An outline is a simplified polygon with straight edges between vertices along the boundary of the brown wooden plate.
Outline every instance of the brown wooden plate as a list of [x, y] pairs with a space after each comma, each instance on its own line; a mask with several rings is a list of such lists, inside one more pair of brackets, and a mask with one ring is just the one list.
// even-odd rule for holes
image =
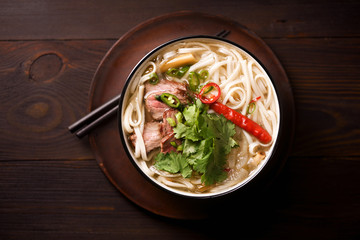
[[285, 72], [278, 59], [267, 45], [256, 35], [241, 25], [224, 17], [191, 12], [176, 12], [151, 19], [139, 25], [120, 38], [107, 53], [100, 64], [94, 76], [90, 91], [89, 111], [93, 110], [120, 93], [128, 76], [139, 60], [155, 47], [170, 40], [191, 35], [215, 35], [223, 30], [230, 30], [231, 32], [226, 38], [242, 46], [254, 55], [263, 65], [271, 76], [278, 95], [280, 106], [280, 111], [288, 114], [281, 114], [280, 125], [280, 131], [278, 137], [279, 144], [274, 149], [274, 155], [259, 175], [242, 189], [226, 196], [212, 199], [194, 199], [177, 196], [162, 190], [158, 188], [148, 181], [136, 169], [128, 158], [121, 142], [116, 117], [96, 129], [88, 136], [98, 164], [108, 178], [120, 192], [134, 203], [151, 212], [163, 216], [181, 219], [198, 219], [207, 217], [216, 213], [220, 206], [224, 204], [237, 204], [252, 191], [271, 181], [278, 173], [286, 160], [287, 154], [292, 142], [294, 125], [294, 102], [289, 82]]

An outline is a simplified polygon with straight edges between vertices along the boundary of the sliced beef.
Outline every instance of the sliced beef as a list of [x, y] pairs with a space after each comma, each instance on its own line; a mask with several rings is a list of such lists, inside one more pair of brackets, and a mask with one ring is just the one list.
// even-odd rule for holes
[[161, 120], [162, 118], [162, 116], [165, 110], [169, 109], [169, 106], [168, 106], [164, 103], [154, 98], [158, 95], [157, 93], [153, 93], [153, 94], [148, 95], [145, 101], [146, 110], [150, 113], [151, 117], [155, 120]]
[[170, 81], [165, 79], [161, 79], [158, 83], [154, 85], [148, 82], [145, 83], [145, 88], [146, 92], [161, 92], [178, 91], [182, 91], [186, 92], [187, 91], [187, 87], [186, 84], [182, 83], [179, 83], [175, 81]]
[[[150, 123], [146, 123], [144, 127], [143, 138], [145, 146], [147, 152], [149, 152], [154, 149], [160, 147], [162, 138], [163, 136], [161, 133], [161, 123], [159, 122], [148, 122]], [[130, 136], [130, 140], [131, 140], [134, 146], [135, 146], [136, 140], [136, 135], [134, 134]]]
[[[176, 116], [175, 116], [178, 110], [174, 109], [166, 109], [162, 117], [163, 121], [161, 122], [155, 121], [146, 123], [144, 127], [143, 138], [147, 153], [156, 148], [161, 147], [161, 152], [167, 152], [176, 151], [175, 147], [171, 145], [171, 142], [175, 142], [177, 146], [181, 144], [181, 140], [177, 140], [174, 136], [173, 127], [168, 123], [167, 118], [173, 118], [177, 124]], [[134, 134], [129, 137], [135, 147], [136, 141], [136, 135]]]
[[176, 146], [180, 145], [181, 144], [181, 140], [175, 138], [175, 134], [173, 133], [169, 133], [169, 134], [164, 136], [161, 141], [161, 152], [166, 153], [168, 153], [174, 151], [176, 152], [177, 151], [176, 147], [175, 147], [170, 143], [173, 142], [174, 142]]
[[154, 120], [161, 120], [165, 111], [171, 107], [162, 102], [157, 100], [155, 97], [164, 93], [169, 93], [175, 95], [179, 99], [182, 104], [186, 104], [190, 102], [189, 101], [186, 84], [176, 82], [162, 79], [158, 84], [154, 85], [150, 84], [149, 82], [145, 83], [145, 103], [147, 111], [149, 112]]
[[[149, 122], [145, 124], [144, 128], [143, 137], [147, 153], [156, 148], [161, 147], [161, 151], [165, 153], [172, 151], [176, 151], [175, 147], [171, 145], [171, 142], [175, 142], [177, 146], [181, 144], [181, 140], [177, 140], [174, 136], [173, 129], [170, 125], [166, 119], [169, 118], [173, 118], [176, 122], [176, 118], [175, 116], [178, 110], [171, 108], [164, 103], [154, 98], [158, 95], [160, 95], [163, 93], [169, 93], [175, 95], [179, 99], [182, 104], [189, 104], [189, 99], [187, 91], [187, 85], [173, 81], [163, 80], [158, 81], [160, 82], [155, 85], [149, 83], [145, 83], [145, 103], [146, 109], [150, 114], [155, 121]], [[135, 146], [136, 143], [136, 136], [134, 133], [130, 138], [130, 139]]]

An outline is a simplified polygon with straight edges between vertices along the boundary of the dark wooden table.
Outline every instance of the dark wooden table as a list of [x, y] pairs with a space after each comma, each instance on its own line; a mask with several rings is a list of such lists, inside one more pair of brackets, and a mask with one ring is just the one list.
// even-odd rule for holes
[[[0, 239], [146, 239], [223, 239], [227, 237], [265, 239], [360, 239], [360, 44], [360, 3], [356, 1], [211, 1], [168, 0], [152, 1], [79, 0], [75, 1], [53, 0], [13, 1], [1, 0], [0, 5]], [[113, 186], [99, 168], [87, 138], [78, 139], [67, 131], [68, 126], [88, 112], [89, 91], [92, 77], [101, 59], [116, 40], [135, 26], [150, 18], [181, 10], [189, 10], [224, 16], [238, 22], [253, 31], [265, 41], [279, 58], [288, 76], [293, 90], [296, 112], [296, 127], [293, 145], [283, 171], [268, 188], [259, 192], [252, 204], [234, 211], [222, 205], [225, 214], [221, 217], [201, 220], [177, 220], [158, 216], [139, 207], [130, 201]]]

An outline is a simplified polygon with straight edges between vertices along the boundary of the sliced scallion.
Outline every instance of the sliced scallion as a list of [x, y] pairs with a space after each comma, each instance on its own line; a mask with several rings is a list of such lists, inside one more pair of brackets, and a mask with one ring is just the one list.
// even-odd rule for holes
[[249, 115], [253, 113], [254, 113], [255, 109], [256, 109], [256, 105], [255, 102], [250, 102], [247, 109], [247, 114], [249, 114]]
[[149, 75], [149, 80], [150, 84], [155, 85], [159, 82], [159, 79], [157, 74], [155, 73], [153, 73]]

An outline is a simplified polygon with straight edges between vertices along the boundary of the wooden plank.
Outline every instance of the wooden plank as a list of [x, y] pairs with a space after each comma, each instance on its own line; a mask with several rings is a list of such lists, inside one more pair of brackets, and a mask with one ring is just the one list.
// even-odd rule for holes
[[360, 70], [360, 49], [357, 47], [360, 43], [360, 39], [304, 39], [282, 40], [267, 40], [267, 42], [278, 56], [280, 60], [284, 65], [292, 86], [296, 105], [296, 135], [292, 154], [299, 156], [359, 156], [360, 132], [358, 125], [358, 121], [360, 118], [360, 86], [359, 82]]
[[290, 158], [281, 175], [265, 190], [261, 190], [248, 202], [239, 201], [238, 208], [229, 209], [225, 206], [218, 206], [224, 210], [222, 215], [203, 221], [181, 221], [158, 217], [139, 208], [128, 201], [110, 184], [97, 166], [95, 160], [62, 160], [18, 161], [0, 162], [0, 239], [20, 239], [24, 237], [40, 239], [45, 239], [52, 235], [68, 239], [95, 239], [101, 237], [128, 239], [152, 237], [160, 236], [164, 239], [182, 239], [186, 237], [201, 239], [224, 237], [231, 237], [239, 225], [243, 230], [241, 236], [263, 239], [274, 238], [304, 238], [310, 235], [315, 238], [328, 239], [348, 239], [358, 234], [357, 224], [359, 220], [358, 204], [360, 200], [359, 189], [355, 183], [360, 181], [360, 176], [357, 171], [360, 166], [359, 158], [297, 158]]
[[[88, 92], [93, 74], [102, 57], [112, 44], [113, 40], [81, 41], [30, 41], [2, 42], [0, 49], [0, 125], [0, 159], [45, 159], [51, 156], [55, 159], [76, 158], [93, 158], [86, 138], [80, 141], [66, 130], [69, 125], [87, 113]], [[352, 38], [348, 39], [270, 39], [266, 41], [284, 64], [294, 91], [297, 119], [295, 144], [292, 155], [297, 156], [360, 156], [360, 134], [356, 119], [360, 119], [360, 93], [358, 77], [360, 73], [360, 49], [352, 47], [360, 45], [360, 39]], [[116, 125], [115, 118], [112, 124]]]
[[88, 93], [92, 77], [100, 61], [114, 41], [96, 41], [40, 41], [18, 42], [2, 42], [0, 49], [0, 113], [0, 140], [1, 144], [0, 159], [37, 159], [51, 156], [55, 158], [93, 158], [86, 138], [80, 141], [66, 130], [68, 126], [87, 113]]
[[9, 1], [0, 1], [0, 40], [69, 39], [116, 39], [136, 25], [150, 18], [169, 13], [182, 10], [187, 10], [225, 16], [232, 19], [249, 28], [263, 38], [308, 37], [349, 37], [360, 36], [358, 24], [359, 18], [360, 3], [355, 1], [331, 1], [248, 1], [224, 0], [220, 2], [216, 1], [200, 0], [195, 3], [190, 0], [128, 1], [106, 0], [95, 0], [91, 1], [83, 0], [73, 1], [55, 0], [46, 2], [39, 0], [29, 1], [25, 0]]

